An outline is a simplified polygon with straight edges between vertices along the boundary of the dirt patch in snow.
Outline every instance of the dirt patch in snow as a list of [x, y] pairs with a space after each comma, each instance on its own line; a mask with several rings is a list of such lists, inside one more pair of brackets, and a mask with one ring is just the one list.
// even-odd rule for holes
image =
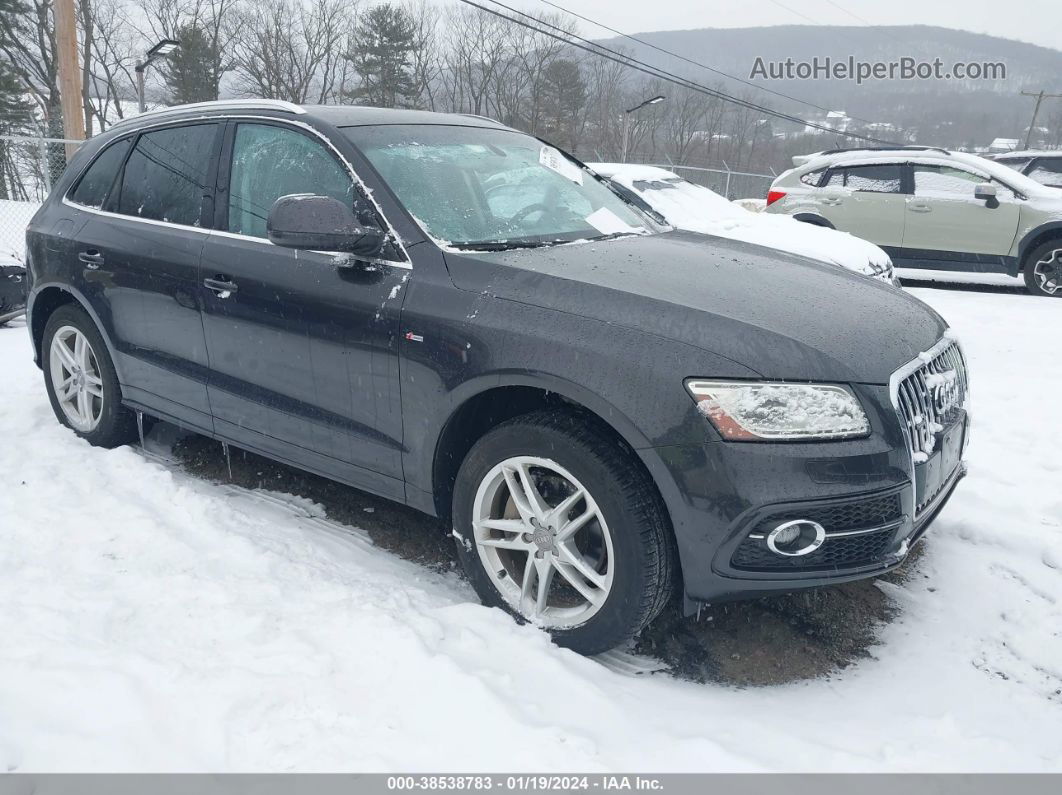
[[[683, 617], [678, 606], [671, 608], [640, 636], [633, 651], [662, 661], [675, 676], [699, 682], [716, 682], [739, 686], [763, 686], [827, 677], [872, 654], [881, 625], [892, 618], [895, 609], [873, 579], [833, 587], [703, 608], [697, 616]], [[228, 463], [220, 443], [197, 435], [181, 436], [172, 451], [187, 471], [200, 477], [245, 487], [292, 494], [321, 504], [331, 520], [363, 529], [378, 547], [435, 570], [460, 570], [446, 524], [409, 508], [232, 447]], [[922, 545], [916, 548], [904, 566], [883, 578], [895, 581], [916, 575]]]

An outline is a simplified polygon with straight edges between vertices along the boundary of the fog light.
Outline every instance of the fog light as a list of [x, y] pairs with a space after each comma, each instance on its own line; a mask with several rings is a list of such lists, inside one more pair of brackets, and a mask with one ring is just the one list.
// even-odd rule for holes
[[819, 548], [825, 540], [825, 529], [817, 523], [809, 520], [791, 520], [783, 523], [774, 528], [767, 536], [767, 544], [769, 549], [776, 554], [794, 557], [808, 554]]

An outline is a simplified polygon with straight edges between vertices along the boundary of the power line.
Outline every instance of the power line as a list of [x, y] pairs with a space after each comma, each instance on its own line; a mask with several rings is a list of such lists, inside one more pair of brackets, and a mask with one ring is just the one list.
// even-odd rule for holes
[[849, 16], [867, 26], [876, 26], [867, 20], [835, 2], [832, 0], [824, 0], [825, 2]]
[[657, 78], [736, 105], [803, 126], [844, 137], [887, 146], [900, 146], [894, 142], [838, 130], [763, 106], [706, 86], [610, 49], [512, 8], [496, 0], [487, 1], [561, 33], [555, 33], [485, 6], [471, 0], [458, 0], [463, 4], [534, 31], [578, 49]]
[[[548, 0], [539, 0], [544, 4], [621, 37], [625, 38], [662, 53], [764, 92], [825, 112], [830, 112], [831, 109], [766, 87], [733, 75], [659, 46], [633, 35], [627, 34], [575, 12]], [[851, 115], [850, 118], [870, 124], [870, 120], [864, 119]]]
[[770, 0], [770, 2], [776, 6], [801, 18], [815, 25], [820, 25], [821, 23], [805, 14], [790, 7], [776, 0]]

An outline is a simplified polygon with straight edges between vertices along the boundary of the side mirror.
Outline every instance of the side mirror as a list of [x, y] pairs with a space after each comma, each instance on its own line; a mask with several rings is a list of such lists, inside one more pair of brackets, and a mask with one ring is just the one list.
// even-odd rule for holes
[[997, 198], [997, 189], [995, 185], [990, 183], [980, 183], [975, 186], [974, 192], [975, 198], [986, 201]]
[[997, 186], [991, 183], [980, 183], [975, 186], [974, 194], [976, 199], [985, 201], [987, 208], [992, 209], [999, 207], [999, 202], [997, 198]]
[[267, 221], [267, 232], [269, 240], [276, 245], [291, 248], [333, 252], [343, 252], [368, 257], [378, 254], [384, 246], [385, 236], [381, 230], [359, 225], [351, 208], [334, 198], [307, 194], [296, 194], [281, 197], [275, 201], [270, 210]]

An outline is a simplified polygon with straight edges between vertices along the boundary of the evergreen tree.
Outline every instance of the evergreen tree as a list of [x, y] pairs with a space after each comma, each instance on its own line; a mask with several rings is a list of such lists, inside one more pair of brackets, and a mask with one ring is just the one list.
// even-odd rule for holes
[[558, 58], [548, 65], [543, 76], [543, 94], [548, 102], [544, 114], [544, 125], [548, 138], [573, 151], [577, 148], [580, 117], [588, 96], [586, 82], [578, 63], [568, 58]]
[[189, 23], [180, 28], [177, 37], [181, 44], [160, 65], [160, 70], [170, 91], [172, 104], [181, 104], [217, 100], [219, 96], [219, 84], [223, 69], [218, 44], [205, 30], [194, 24]]
[[352, 93], [352, 97], [367, 104], [380, 107], [410, 107], [414, 105], [418, 94], [412, 70], [412, 57], [415, 44], [416, 29], [415, 22], [407, 12], [398, 6], [383, 4], [374, 7], [360, 17], [353, 32], [352, 51], [347, 55], [360, 79], [361, 86]]

